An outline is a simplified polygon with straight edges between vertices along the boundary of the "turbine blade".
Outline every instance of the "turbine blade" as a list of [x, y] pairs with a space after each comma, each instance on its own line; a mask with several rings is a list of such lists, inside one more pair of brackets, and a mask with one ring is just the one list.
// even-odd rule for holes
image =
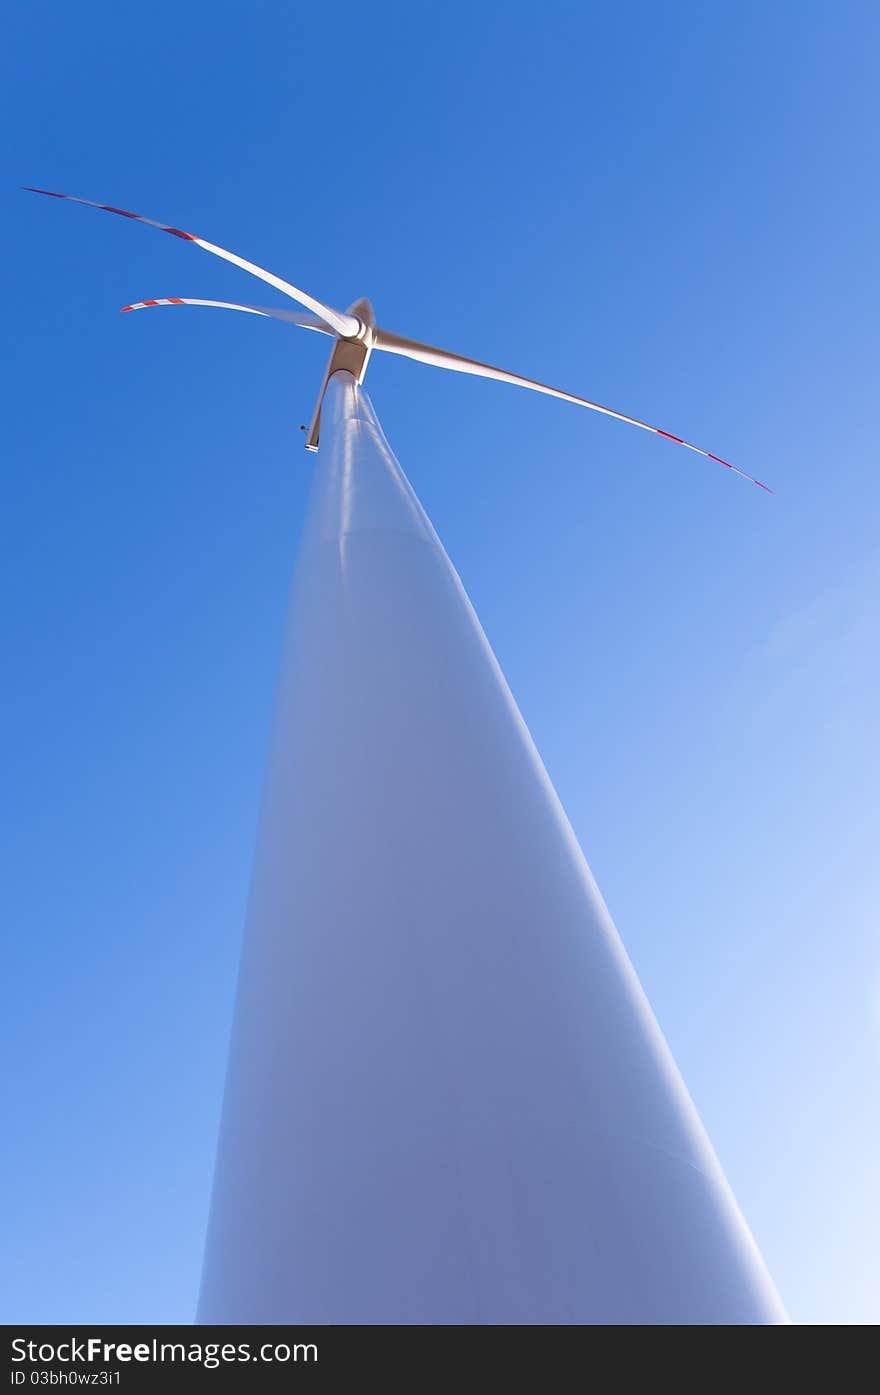
[[325, 305], [299, 288], [233, 253], [192, 234], [131, 212], [74, 196], [36, 188], [32, 186], [21, 186], [27, 191], [82, 204], [138, 221], [192, 243], [255, 276], [296, 301], [321, 318], [334, 333], [347, 337], [356, 334], [359, 328], [359, 321], [353, 316], [345, 314]]
[[774, 491], [759, 480], [720, 457], [660, 428], [613, 410], [595, 402], [497, 367], [403, 337], [377, 327], [373, 332], [373, 347], [446, 369], [514, 384], [579, 405], [661, 436], [723, 466], [769, 493]]
[[269, 307], [263, 307], [203, 299], [185, 298], [164, 298], [130, 304], [122, 307], [122, 313], [158, 306], [176, 305], [184, 305], [221, 308], [272, 318], [283, 322], [297, 325], [307, 329], [330, 335], [332, 331], [325, 322], [318, 317], [303, 313], [286, 311]]

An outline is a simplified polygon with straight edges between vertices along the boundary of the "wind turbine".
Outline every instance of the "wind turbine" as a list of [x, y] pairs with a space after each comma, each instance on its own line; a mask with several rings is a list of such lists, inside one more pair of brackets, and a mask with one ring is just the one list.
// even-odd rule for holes
[[374, 348], [548, 393], [660, 434], [742, 474], [736, 467], [666, 432], [568, 393], [381, 330], [366, 300], [340, 313], [264, 269], [180, 229], [138, 218], [234, 263], [298, 302], [306, 313], [174, 297], [125, 307], [195, 304], [260, 314], [330, 335], [334, 341], [307, 444], [317, 450], [323, 410], [325, 434], [294, 578], [242, 958], [198, 1318], [213, 1323], [781, 1323], [787, 1318], [504, 677], [451, 562], [390, 448], [361, 383]]
[[267, 317], [333, 336], [334, 343], [306, 442], [306, 449], [318, 451], [321, 411], [327, 384], [336, 372], [349, 371], [359, 385], [363, 382], [372, 351], [377, 350], [400, 355], [429, 365], [527, 388], [589, 409], [648, 431], [717, 463], [771, 493], [769, 487], [726, 460], [667, 431], [593, 401], [481, 361], [410, 339], [377, 326], [371, 301], [362, 297], [342, 313], [274, 274], [198, 236], [116, 207], [25, 185], [26, 191], [87, 205], [143, 223], [190, 242], [254, 275], [312, 312], [308, 315], [273, 308], [202, 299], [170, 297], [134, 303], [123, 308], [123, 312], [168, 305], [185, 305], [233, 310]]

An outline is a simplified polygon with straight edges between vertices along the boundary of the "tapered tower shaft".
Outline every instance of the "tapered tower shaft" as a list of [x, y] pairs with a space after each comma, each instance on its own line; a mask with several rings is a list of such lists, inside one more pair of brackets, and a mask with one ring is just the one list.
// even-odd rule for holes
[[329, 381], [311, 505], [294, 581], [239, 985], [199, 1314], [204, 1322], [434, 1323], [779, 1322], [785, 1314], [719, 1167], [546, 772], [460, 581], [387, 443], [366, 395], [345, 372]]

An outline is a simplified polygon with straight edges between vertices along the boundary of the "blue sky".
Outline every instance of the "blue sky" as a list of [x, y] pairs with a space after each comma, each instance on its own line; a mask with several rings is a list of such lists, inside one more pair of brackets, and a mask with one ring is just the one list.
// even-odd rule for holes
[[772, 498], [668, 443], [544, 398], [383, 357], [369, 372], [372, 399], [477, 608], [792, 1317], [802, 1322], [880, 1320], [877, 1081], [880, 1058], [877, 819], [880, 559], [876, 430], [878, 11], [869, 3], [516, 5], [169, 5], [32, 5], [9, 16], [0, 83], [11, 154], [3, 167], [4, 302], [12, 349], [7, 367], [2, 528], [4, 972], [3, 1053], [8, 1145], [1, 1175], [8, 1234], [0, 1307], [6, 1321], [189, 1321], [194, 1310], [234, 983], [285, 602], [311, 471], [300, 441], [324, 367], [324, 340], [263, 321], [188, 310], [120, 317], [121, 304], [166, 295], [271, 301], [244, 273], [125, 221], [17, 192], [31, 182], [135, 209], [214, 239], [341, 306], [368, 293], [388, 327], [570, 387], [705, 445], [774, 485]]

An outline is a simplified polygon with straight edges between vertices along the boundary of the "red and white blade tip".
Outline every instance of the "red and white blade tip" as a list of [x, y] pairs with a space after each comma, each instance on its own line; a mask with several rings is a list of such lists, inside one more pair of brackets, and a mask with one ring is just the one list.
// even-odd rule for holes
[[24, 191], [33, 192], [46, 196], [74, 202], [106, 211], [143, 223], [188, 241], [198, 242], [199, 238], [192, 234], [169, 225], [165, 225], [138, 214], [109, 205], [62, 193], [42, 189], [31, 186], [21, 186]]
[[657, 434], [675, 443], [680, 444], [712, 461], [718, 463], [767, 492], [773, 494], [774, 490], [755, 477], [750, 475], [738, 467], [720, 457], [659, 428], [653, 427], [652, 430]]

